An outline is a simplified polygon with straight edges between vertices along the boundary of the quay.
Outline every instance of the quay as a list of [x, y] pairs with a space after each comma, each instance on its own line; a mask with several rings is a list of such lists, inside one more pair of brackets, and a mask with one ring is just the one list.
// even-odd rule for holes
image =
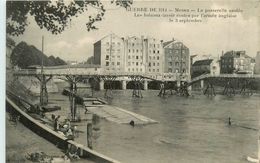
[[97, 162], [112, 163], [119, 163], [119, 161], [115, 160], [104, 155], [99, 153], [71, 140], [67, 140], [67, 138], [59, 133], [54, 131], [45, 125], [36, 120], [29, 115], [23, 111], [8, 97], [6, 97], [6, 107], [7, 109], [11, 109], [17, 113], [20, 117], [20, 122], [42, 137], [43, 137], [54, 144], [61, 149], [65, 150], [65, 151], [73, 146], [73, 147], [77, 149], [77, 153], [80, 157], [89, 159]]

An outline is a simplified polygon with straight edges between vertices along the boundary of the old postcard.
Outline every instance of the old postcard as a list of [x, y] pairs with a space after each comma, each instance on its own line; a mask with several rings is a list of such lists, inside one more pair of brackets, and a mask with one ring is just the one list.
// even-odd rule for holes
[[202, 0], [144, 1], [138, 0], [84, 0], [80, 1], [68, 0], [46, 1], [6, 1], [6, 101], [5, 117], [6, 129], [6, 162], [75, 162], [170, 163], [174, 162], [181, 163], [221, 162], [230, 163], [259, 162], [259, 150], [260, 70], [260, 0], [254, 0]]

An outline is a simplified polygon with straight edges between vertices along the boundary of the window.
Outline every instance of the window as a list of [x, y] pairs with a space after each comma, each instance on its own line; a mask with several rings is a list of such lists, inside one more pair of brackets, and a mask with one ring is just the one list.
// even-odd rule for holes
[[117, 62], [117, 65], [120, 65], [120, 62]]
[[134, 68], [132, 68], [133, 73], [134, 72]]
[[129, 54], [131, 52], [130, 48], [129, 50]]
[[155, 60], [155, 56], [153, 56], [154, 61]]
[[175, 66], [179, 66], [179, 62], [175, 62]]
[[151, 60], [151, 56], [149, 56], [150, 61]]
[[176, 70], [175, 68], [175, 72], [178, 73], [179, 71], [178, 67]]
[[106, 42], [106, 45], [109, 45], [109, 42]]
[[138, 54], [138, 49], [136, 51]]
[[159, 63], [157, 63], [157, 66], [159, 66]]
[[157, 60], [159, 60], [159, 56], [157, 56]]
[[131, 66], [131, 62], [128, 62], [128, 66]]
[[168, 72], [172, 72], [172, 68], [168, 68]]
[[153, 66], [155, 66], [155, 62], [153, 62]]
[[132, 51], [134, 54], [134, 49]]
[[159, 54], [160, 52], [158, 49], [157, 53]]
[[186, 64], [186, 62], [183, 62], [184, 67]]
[[151, 69], [149, 69], [149, 72], [151, 72]]
[[119, 42], [116, 44], [120, 46], [120, 42]]
[[141, 73], [142, 72], [142, 68], [140, 68]]
[[136, 60], [137, 59], [140, 57], [136, 56]]
[[136, 68], [137, 73], [138, 72], [138, 68]]
[[128, 68], [129, 73], [130, 72], [130, 68]]
[[169, 65], [172, 66], [172, 62], [169, 62]]
[[177, 55], [176, 60], [179, 60], [179, 57]]
[[181, 72], [185, 73], [186, 71], [186, 69], [182, 69], [184, 70]]
[[111, 65], [114, 65], [114, 62], [112, 62]]
[[109, 60], [109, 55], [106, 55], [106, 60]]
[[134, 43], [132, 43], [132, 46], [134, 46]]
[[138, 66], [138, 62], [136, 62], [136, 66]]
[[154, 55], [155, 54], [155, 50], [153, 50]]
[[151, 62], [149, 62], [148, 66], [151, 67]]
[[117, 58], [120, 58], [120, 55], [118, 55]]
[[159, 69], [157, 69], [157, 72], [159, 72]]
[[131, 57], [132, 56], [128, 55], [128, 59], [131, 59]]
[[106, 66], [109, 66], [109, 62], [106, 62]]
[[153, 72], [155, 72], [155, 69], [153, 69]]

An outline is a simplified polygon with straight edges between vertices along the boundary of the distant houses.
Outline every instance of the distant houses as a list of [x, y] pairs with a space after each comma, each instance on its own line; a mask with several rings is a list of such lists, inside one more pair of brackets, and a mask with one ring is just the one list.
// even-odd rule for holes
[[196, 77], [204, 74], [219, 75], [220, 74], [220, 70], [219, 61], [216, 59], [203, 59], [205, 60], [201, 60], [195, 61], [193, 65], [192, 66], [192, 77]]
[[223, 73], [231, 74], [234, 73], [250, 73], [252, 74], [254, 70], [254, 59], [248, 56], [245, 51], [229, 51], [224, 54], [224, 55], [220, 57], [220, 72]]

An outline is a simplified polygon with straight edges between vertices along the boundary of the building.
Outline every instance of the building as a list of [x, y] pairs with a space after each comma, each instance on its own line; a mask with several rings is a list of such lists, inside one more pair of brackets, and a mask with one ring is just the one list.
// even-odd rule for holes
[[165, 62], [164, 67], [164, 72], [171, 73], [186, 74], [190, 74], [190, 59], [189, 48], [188, 48], [181, 42], [175, 42], [174, 38], [172, 41], [165, 42], [163, 45], [164, 49]]
[[145, 71], [146, 56], [145, 41], [142, 35], [142, 37], [141, 38], [135, 37], [127, 37], [125, 40], [125, 45], [126, 59], [125, 68], [126, 72], [134, 72], [139, 73], [137, 72], [144, 73]]
[[260, 74], [260, 51], [258, 51], [256, 56], [255, 59], [255, 64], [254, 73], [256, 74]]
[[202, 60], [199, 60], [195, 61], [193, 65], [192, 66], [192, 73], [191, 71], [192, 78], [205, 74], [218, 75], [220, 74], [220, 70], [219, 61], [216, 59], [206, 59]]
[[105, 71], [117, 72], [121, 72], [125, 71], [125, 52], [124, 39], [112, 33], [104, 37], [98, 41], [94, 43], [94, 64], [100, 65], [104, 70]]
[[245, 51], [229, 51], [220, 57], [220, 72], [223, 73], [229, 73], [227, 74], [236, 73], [253, 73], [254, 67], [253, 59], [247, 55]]
[[164, 71], [164, 66], [163, 68], [164, 60], [163, 43], [163, 41], [151, 37], [147, 37], [145, 40], [145, 44], [146, 60], [146, 72], [149, 73], [163, 73]]

